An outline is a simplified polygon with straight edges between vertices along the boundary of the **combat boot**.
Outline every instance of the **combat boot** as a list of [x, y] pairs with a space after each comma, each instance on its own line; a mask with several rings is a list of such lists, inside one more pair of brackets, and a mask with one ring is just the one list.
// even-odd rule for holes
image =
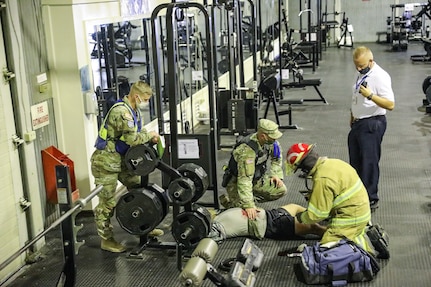
[[227, 209], [233, 207], [231, 202], [227, 194], [221, 194], [223, 195], [219, 196], [219, 201], [222, 206]]
[[102, 239], [101, 242], [101, 249], [107, 251], [115, 253], [121, 253], [125, 251], [126, 249], [127, 248], [123, 245], [119, 243], [113, 238], [108, 238], [110, 239]]
[[155, 228], [157, 229], [154, 229], [148, 233], [148, 237], [156, 237], [164, 235], [164, 234], [163, 230], [159, 229]]

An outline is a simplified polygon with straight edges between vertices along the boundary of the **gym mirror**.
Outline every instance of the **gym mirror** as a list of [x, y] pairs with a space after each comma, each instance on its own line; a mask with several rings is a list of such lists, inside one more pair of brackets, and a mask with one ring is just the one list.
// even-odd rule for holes
[[[94, 85], [99, 104], [99, 115], [103, 117], [111, 104], [129, 93], [130, 85], [138, 80], [144, 80], [152, 85], [151, 72], [152, 67], [150, 45], [150, 28], [148, 19], [138, 19], [127, 21], [95, 25], [90, 28], [88, 32], [90, 47], [90, 54]], [[145, 124], [156, 118], [154, 111], [154, 101], [151, 101], [149, 111], [143, 113]]]

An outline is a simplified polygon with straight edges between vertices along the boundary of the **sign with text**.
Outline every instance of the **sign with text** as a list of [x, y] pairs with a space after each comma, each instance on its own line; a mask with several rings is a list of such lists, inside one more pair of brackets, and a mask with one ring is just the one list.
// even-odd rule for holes
[[199, 153], [199, 144], [197, 139], [181, 139], [179, 140], [178, 141], [178, 158], [181, 159], [198, 159], [200, 158]]
[[48, 106], [46, 101], [41, 103], [31, 106], [31, 114], [32, 126], [33, 130], [38, 129], [49, 124], [49, 119]]

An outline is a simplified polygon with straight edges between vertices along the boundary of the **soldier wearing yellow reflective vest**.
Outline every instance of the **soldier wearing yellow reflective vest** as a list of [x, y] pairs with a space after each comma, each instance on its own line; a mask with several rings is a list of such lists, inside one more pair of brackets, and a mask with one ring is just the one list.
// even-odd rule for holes
[[[106, 116], [100, 128], [99, 134], [95, 145], [96, 149], [91, 157], [91, 168], [95, 181], [95, 185], [103, 185], [103, 190], [98, 194], [99, 202], [94, 211], [95, 220], [97, 228], [98, 234], [102, 239], [101, 244], [101, 249], [112, 252], [122, 252], [126, 250], [125, 246], [117, 242], [113, 236], [113, 227], [110, 220], [113, 215], [113, 211], [116, 204], [115, 195], [118, 180], [128, 188], [133, 188], [140, 187], [141, 183], [141, 178], [128, 170], [124, 162], [124, 157], [129, 147], [150, 142], [157, 143], [159, 137], [158, 133], [153, 131], [149, 132], [143, 127], [143, 121], [140, 110], [145, 109], [152, 95], [152, 89], [148, 84], [142, 81], [138, 81], [133, 84], [128, 95], [111, 107]], [[163, 234], [161, 230], [155, 230], [151, 233], [155, 236]]]
[[348, 238], [361, 246], [366, 250], [373, 253], [373, 249], [368, 240], [365, 234], [366, 225], [371, 221], [371, 213], [367, 191], [354, 168], [342, 160], [324, 157], [320, 157], [313, 149], [314, 145], [303, 143], [296, 143], [289, 148], [286, 157], [286, 172], [292, 171], [295, 172], [299, 169], [303, 171], [307, 176], [312, 179], [312, 187], [307, 197], [309, 202], [306, 210], [295, 215], [299, 222], [307, 224], [317, 223], [328, 219], [327, 229], [320, 242], [324, 244], [338, 241], [344, 238]]

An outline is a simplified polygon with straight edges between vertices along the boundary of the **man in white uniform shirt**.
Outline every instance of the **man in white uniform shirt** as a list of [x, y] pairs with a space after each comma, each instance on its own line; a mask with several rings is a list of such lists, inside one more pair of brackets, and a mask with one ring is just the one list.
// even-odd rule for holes
[[387, 124], [385, 115], [387, 110], [393, 110], [395, 105], [394, 94], [392, 88], [390, 75], [377, 64], [373, 59], [373, 55], [371, 50], [363, 45], [355, 49], [353, 53], [353, 61], [358, 72], [352, 88], [353, 92], [351, 110], [351, 129], [348, 136], [348, 143], [350, 164], [356, 169], [367, 190], [369, 197], [371, 210], [377, 209], [379, 200], [378, 191], [378, 185], [380, 173], [379, 166], [379, 162], [381, 155], [381, 145], [386, 129]]

